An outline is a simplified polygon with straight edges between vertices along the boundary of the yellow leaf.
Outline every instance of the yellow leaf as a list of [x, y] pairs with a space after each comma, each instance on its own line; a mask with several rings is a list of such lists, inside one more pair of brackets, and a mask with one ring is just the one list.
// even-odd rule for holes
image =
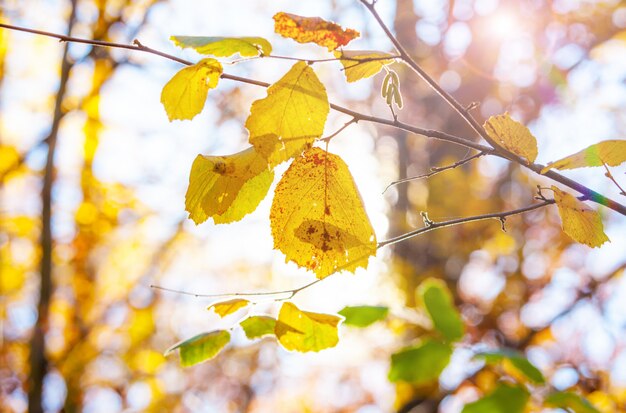
[[376, 254], [376, 241], [373, 229], [364, 209], [361, 198], [347, 166], [339, 156], [325, 152], [319, 148], [311, 148], [293, 162], [277, 186], [270, 214], [271, 227], [274, 240], [274, 247], [286, 254], [286, 259], [315, 272], [318, 278], [322, 278], [341, 270], [354, 271], [359, 267], [367, 267], [368, 257]]
[[267, 97], [256, 101], [252, 104], [251, 113], [246, 122], [246, 127], [250, 133], [249, 141], [267, 160], [272, 167], [299, 154], [304, 148], [309, 146], [322, 135], [329, 110], [328, 99], [324, 85], [320, 82], [312, 68], [303, 62], [298, 62], [291, 68], [289, 72], [267, 90]]
[[610, 240], [604, 232], [602, 220], [597, 212], [591, 209], [572, 195], [562, 191], [553, 185], [554, 197], [556, 202], [562, 222], [563, 231], [574, 240], [592, 247], [599, 247], [605, 242]]
[[338, 331], [337, 326], [341, 319], [337, 316], [332, 315], [301, 311], [293, 303], [287, 302], [282, 305], [275, 327], [275, 333], [281, 345], [286, 349], [291, 351], [308, 352], [312, 351], [317, 352], [324, 349], [334, 347], [338, 341]]
[[178, 119], [181, 120], [190, 120], [202, 111], [208, 94], [208, 90], [216, 87], [223, 70], [222, 65], [215, 59], [208, 58], [200, 61], [197, 64], [184, 68], [174, 75], [170, 81], [164, 86], [161, 96], [161, 102], [164, 106], [170, 121]]
[[307, 43], [311, 42], [321, 46], [326, 47], [331, 51], [347, 44], [352, 40], [360, 36], [358, 31], [351, 29], [343, 29], [338, 25], [334, 23], [326, 21], [318, 17], [305, 17], [287, 13], [281, 12], [274, 15], [275, 27], [275, 32], [287, 38], [291, 38], [300, 43]]
[[17, 167], [20, 161], [20, 155], [16, 148], [12, 146], [4, 145], [0, 145], [0, 176], [4, 176], [7, 172]]
[[185, 205], [190, 217], [196, 224], [200, 224], [210, 217], [217, 223], [228, 223], [240, 220], [255, 209], [267, 193], [274, 177], [273, 171], [269, 170], [265, 159], [258, 154], [253, 147], [230, 156], [212, 156], [198, 155], [193, 164], [191, 170]]
[[199, 53], [219, 57], [228, 57], [238, 53], [241, 57], [252, 57], [257, 56], [261, 53], [264, 55], [270, 55], [272, 50], [272, 46], [266, 39], [259, 37], [212, 37], [190, 36], [171, 36], [170, 39], [178, 46], [182, 48], [192, 48]]
[[590, 146], [574, 154], [549, 164], [541, 171], [542, 174], [551, 168], [555, 168], [560, 170], [569, 169], [573, 169], [583, 167], [603, 166], [605, 164], [609, 166], [617, 166], [626, 161], [626, 140], [606, 140]]
[[[380, 72], [384, 66], [393, 62], [392, 58], [384, 59], [392, 56], [387, 53], [375, 51], [335, 51], [335, 57], [340, 58], [340, 62], [343, 66], [345, 75], [348, 82], [355, 82], [359, 80], [373, 76]], [[378, 59], [376, 60], [369, 60], [371, 59]]]
[[243, 299], [233, 299], [224, 301], [211, 304], [206, 310], [212, 310], [222, 318], [235, 312], [240, 309], [246, 307], [251, 303], [247, 300]]
[[501, 147], [519, 156], [526, 158], [530, 163], [534, 162], [538, 154], [536, 138], [530, 132], [527, 127], [514, 120], [506, 113], [502, 115], [491, 116], [484, 124], [484, 128], [491, 139], [492, 139]]

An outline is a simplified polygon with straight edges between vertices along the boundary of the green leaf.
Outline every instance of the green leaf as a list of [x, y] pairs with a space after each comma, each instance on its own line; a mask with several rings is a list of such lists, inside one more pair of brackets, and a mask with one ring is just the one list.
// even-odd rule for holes
[[274, 335], [274, 332], [276, 323], [276, 319], [269, 316], [252, 316], [247, 318], [240, 323], [243, 329], [245, 334], [248, 339], [253, 339], [262, 337], [268, 335]]
[[529, 394], [527, 390], [520, 386], [500, 383], [493, 392], [477, 401], [466, 405], [461, 413], [523, 413], [529, 398]]
[[229, 57], [238, 53], [241, 57], [252, 57], [260, 55], [258, 54], [270, 55], [272, 50], [271, 44], [265, 39], [261, 37], [213, 37], [191, 36], [171, 36], [170, 39], [178, 46], [182, 48], [192, 48], [199, 53], [219, 57]]
[[588, 400], [572, 392], [556, 392], [546, 396], [545, 404], [552, 407], [556, 407], [564, 409], [568, 409], [575, 413], [600, 413], [600, 411], [593, 406]]
[[177, 120], [190, 120], [202, 111], [208, 94], [208, 90], [216, 87], [223, 70], [222, 65], [216, 59], [206, 58], [193, 65], [182, 69], [173, 76], [164, 87], [161, 94], [161, 100], [170, 121]]
[[434, 327], [438, 331], [449, 341], [456, 341], [461, 339], [464, 334], [464, 325], [460, 315], [453, 303], [452, 297], [445, 283], [441, 280], [430, 278], [420, 284], [417, 292], [418, 300], [422, 302], [433, 322]]
[[219, 330], [197, 335], [191, 338], [177, 343], [165, 351], [165, 357], [178, 349], [180, 353], [181, 365], [185, 368], [214, 358], [225, 346], [230, 340], [230, 332], [223, 330]]
[[387, 315], [389, 311], [388, 307], [380, 306], [348, 306], [339, 311], [339, 314], [345, 318], [343, 324], [356, 327], [366, 327], [376, 322], [384, 319]]
[[501, 350], [478, 353], [475, 357], [484, 359], [486, 363], [491, 364], [499, 363], [505, 360], [509, 361], [514, 368], [532, 382], [539, 384], [545, 383], [545, 379], [541, 371], [534, 366], [528, 359], [518, 352], [507, 349], [503, 349]]
[[237, 299], [226, 300], [228, 301], [217, 302], [210, 305], [206, 310], [212, 310], [222, 318], [235, 312], [240, 309], [246, 307], [251, 303], [248, 300], [235, 298]]
[[403, 381], [418, 384], [425, 384], [437, 380], [440, 374], [449, 363], [452, 352], [452, 347], [448, 344], [433, 340], [427, 340], [416, 346], [404, 349], [399, 352], [392, 355], [391, 360], [391, 366], [388, 377], [391, 382]]
[[338, 331], [337, 326], [341, 319], [333, 315], [301, 311], [293, 303], [287, 302], [282, 305], [275, 328], [275, 333], [280, 343], [285, 349], [293, 351], [306, 352], [312, 351], [317, 352], [324, 349], [334, 347], [338, 341]]

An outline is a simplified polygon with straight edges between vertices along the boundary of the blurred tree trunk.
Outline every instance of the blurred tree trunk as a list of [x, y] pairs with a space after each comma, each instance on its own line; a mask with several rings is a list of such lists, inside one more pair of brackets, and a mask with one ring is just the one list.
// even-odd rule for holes
[[[48, 324], [50, 301], [54, 290], [52, 254], [53, 250], [52, 227], [52, 190], [54, 183], [54, 161], [60, 124], [65, 114], [62, 105], [66, 92], [69, 75], [73, 65], [68, 56], [69, 44], [65, 44], [63, 51], [60, 77], [58, 90], [56, 95], [53, 118], [50, 133], [46, 139], [48, 147], [41, 198], [42, 202], [42, 229], [40, 243], [41, 251], [40, 274], [40, 294], [37, 307], [38, 315], [30, 344], [30, 370], [28, 387], [29, 413], [36, 413], [43, 412], [42, 401], [44, 380], [48, 370], [48, 360], [46, 354], [45, 336], [48, 329]], [[70, 7], [70, 14], [68, 19], [67, 34], [70, 35], [76, 19], [76, 12], [77, 0], [71, 0]]]

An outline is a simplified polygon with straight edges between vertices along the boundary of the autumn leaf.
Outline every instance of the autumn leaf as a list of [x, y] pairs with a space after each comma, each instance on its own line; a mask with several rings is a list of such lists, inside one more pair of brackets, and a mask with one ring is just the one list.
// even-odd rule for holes
[[276, 323], [276, 319], [269, 316], [251, 316], [240, 322], [240, 326], [241, 325], [247, 338], [250, 339], [260, 338], [264, 336], [270, 335], [274, 335], [274, 333]]
[[437, 380], [440, 374], [449, 363], [452, 352], [452, 347], [448, 344], [433, 340], [427, 340], [417, 345], [404, 349], [399, 352], [392, 355], [391, 360], [391, 365], [388, 377], [391, 382], [403, 381], [412, 383], [418, 385], [422, 385]]
[[246, 127], [250, 133], [249, 141], [268, 161], [272, 167], [297, 155], [322, 135], [327, 116], [330, 109], [325, 87], [319, 80], [312, 68], [303, 62], [298, 62], [278, 81], [269, 87], [267, 91], [267, 97], [256, 101], [252, 104], [251, 113], [246, 122]]
[[341, 270], [353, 272], [359, 267], [367, 267], [368, 257], [376, 254], [376, 241], [374, 232], [351, 174], [342, 159], [319, 148], [311, 148], [293, 162], [277, 186], [270, 214], [271, 227], [274, 240], [274, 247], [285, 254], [286, 259], [315, 272], [318, 278], [322, 278]]
[[217, 223], [228, 223], [240, 220], [247, 214], [255, 210], [258, 205], [265, 196], [271, 185], [274, 177], [273, 171], [269, 170], [265, 159], [257, 153], [254, 148], [249, 148], [241, 152], [226, 156], [214, 156], [198, 155], [193, 164], [191, 170], [185, 204], [190, 217], [196, 224], [202, 223], [210, 217]]
[[456, 341], [461, 339], [464, 334], [464, 326], [460, 315], [454, 305], [452, 297], [449, 290], [443, 281], [433, 278], [429, 278], [421, 283], [417, 291], [418, 300], [423, 304], [433, 322], [434, 327], [449, 341]]
[[600, 413], [600, 411], [593, 406], [588, 400], [572, 392], [554, 392], [546, 397], [545, 402], [547, 406], [565, 409], [574, 413]]
[[334, 53], [344, 68], [344, 73], [348, 82], [355, 82], [359, 80], [373, 76], [380, 72], [384, 66], [394, 62], [390, 54], [376, 51], [335, 51]]
[[191, 48], [202, 54], [211, 55], [218, 57], [229, 57], [233, 55], [238, 54], [243, 57], [253, 57], [261, 54], [266, 55], [270, 55], [272, 50], [271, 44], [265, 39], [261, 37], [213, 37], [191, 36], [171, 36], [170, 39], [178, 46], [182, 48]]
[[379, 306], [347, 306], [337, 313], [345, 318], [343, 324], [350, 326], [363, 328], [368, 326], [387, 317], [389, 311], [389, 307]]
[[598, 247], [610, 240], [604, 232], [602, 220], [597, 212], [593, 210], [573, 196], [567, 193], [562, 191], [553, 185], [554, 196], [560, 215], [564, 232], [577, 242], [582, 243], [591, 247]]
[[274, 15], [275, 27], [275, 32], [284, 37], [290, 38], [300, 43], [314, 43], [323, 47], [327, 47], [330, 52], [342, 46], [346, 45], [352, 40], [360, 36], [358, 31], [351, 29], [344, 29], [339, 25], [322, 19], [318, 17], [305, 17], [287, 13], [281, 12]]
[[499, 383], [493, 392], [475, 402], [468, 404], [463, 408], [462, 413], [523, 413], [530, 395], [526, 389], [521, 386], [503, 383]]
[[545, 379], [540, 370], [536, 367], [525, 357], [521, 354], [517, 352], [509, 350], [499, 350], [497, 351], [493, 351], [483, 352], [476, 354], [476, 358], [484, 359], [489, 364], [501, 363], [502, 362], [509, 363], [516, 371], [520, 373], [528, 380], [537, 384], [541, 384], [545, 383]]
[[190, 120], [202, 111], [208, 94], [208, 90], [216, 87], [223, 70], [222, 65], [216, 59], [208, 58], [200, 61], [194, 65], [182, 69], [172, 77], [164, 87], [161, 94], [161, 100], [170, 121], [177, 120]]
[[214, 303], [209, 306], [206, 310], [212, 310], [222, 318], [235, 312], [249, 305], [250, 303], [248, 300], [235, 298], [230, 300]]
[[490, 138], [494, 140], [497, 145], [521, 157], [526, 158], [529, 163], [535, 162], [538, 152], [536, 139], [530, 132], [527, 127], [511, 118], [507, 112], [503, 115], [498, 115], [490, 117], [483, 126]]
[[275, 327], [275, 333], [278, 340], [283, 347], [288, 350], [302, 352], [317, 352], [324, 349], [334, 347], [338, 342], [338, 331], [337, 326], [341, 319], [333, 315], [301, 311], [293, 303], [287, 302], [282, 305]]
[[214, 331], [200, 334], [176, 344], [165, 351], [165, 357], [178, 349], [180, 353], [181, 365], [185, 368], [213, 358], [226, 346], [230, 340], [230, 332], [223, 330]]
[[548, 164], [541, 172], [542, 174], [553, 168], [560, 170], [588, 167], [602, 166], [606, 164], [608, 166], [617, 166], [626, 161], [626, 140], [607, 140], [590, 146], [574, 154], [554, 162]]
[[0, 177], [4, 177], [7, 172], [17, 167], [19, 163], [20, 159], [20, 155], [18, 151], [15, 147], [7, 145], [0, 145]]

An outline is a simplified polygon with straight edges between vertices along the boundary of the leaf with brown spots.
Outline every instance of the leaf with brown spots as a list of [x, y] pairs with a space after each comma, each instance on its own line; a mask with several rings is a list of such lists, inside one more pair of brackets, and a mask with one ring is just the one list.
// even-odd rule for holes
[[198, 155], [192, 166], [185, 201], [185, 205], [190, 217], [198, 225], [211, 217], [216, 224], [223, 223], [229, 223], [241, 220], [245, 215], [255, 210], [267, 193], [273, 181], [274, 175], [273, 171], [268, 168], [266, 160], [252, 147], [241, 152], [227, 156], [212, 156]]
[[318, 148], [311, 148], [293, 162], [283, 176], [276, 189], [270, 215], [274, 247], [286, 254], [286, 259], [315, 272], [318, 278], [322, 278], [342, 270], [353, 272], [359, 267], [367, 267], [369, 257], [376, 254], [376, 241], [373, 229], [364, 209], [362, 201], [348, 168], [341, 158]]
[[358, 31], [351, 29], [343, 29], [340, 25], [330, 22], [318, 17], [307, 17], [281, 12], [273, 16], [275, 23], [275, 32], [287, 38], [291, 38], [300, 43], [314, 43], [321, 46], [326, 47], [331, 51], [346, 45], [352, 40], [360, 36]]

